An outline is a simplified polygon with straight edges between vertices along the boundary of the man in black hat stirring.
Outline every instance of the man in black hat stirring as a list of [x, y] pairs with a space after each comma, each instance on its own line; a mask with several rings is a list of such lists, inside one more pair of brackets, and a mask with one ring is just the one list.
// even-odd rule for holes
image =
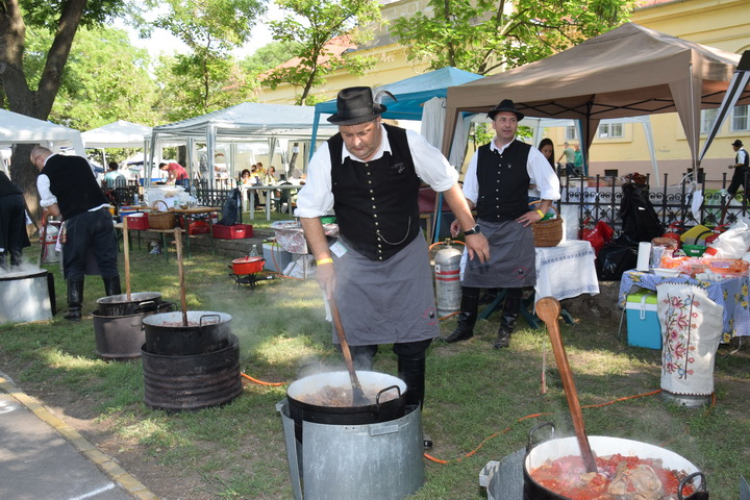
[[[417, 133], [382, 123], [380, 116], [387, 108], [374, 100], [370, 87], [354, 87], [342, 90], [337, 97], [337, 112], [327, 120], [339, 126], [339, 132], [317, 150], [308, 167], [306, 183], [298, 195], [296, 216], [300, 216], [306, 239], [317, 263], [316, 278], [328, 299], [334, 297], [341, 314], [345, 333], [358, 369], [370, 370], [379, 345], [391, 343], [397, 356], [399, 377], [406, 382], [405, 404], [413, 406], [422, 405], [424, 398], [426, 349], [439, 332], [427, 246], [419, 224], [418, 192], [422, 181], [442, 193], [467, 236], [466, 244], [473, 260], [484, 263], [489, 257], [487, 240], [474, 229], [475, 222], [457, 182], [458, 174], [441, 153]], [[320, 219], [333, 209], [339, 226], [340, 238], [329, 247]]]
[[[477, 319], [480, 288], [505, 289], [506, 293], [499, 331], [494, 345], [496, 349], [508, 347], [511, 335], [520, 311], [523, 288], [534, 286], [536, 282], [534, 241], [531, 224], [543, 218], [553, 201], [560, 198], [560, 187], [558, 178], [541, 152], [534, 147], [515, 139], [519, 121], [524, 117], [510, 100], [504, 100], [487, 114], [497, 135], [492, 142], [479, 148], [472, 158], [464, 179], [463, 190], [471, 208], [476, 208], [479, 228], [489, 241], [491, 252], [490, 261], [482, 263], [476, 260], [462, 261], [463, 275], [461, 309], [456, 330], [445, 339], [449, 343], [470, 339]], [[529, 184], [534, 184], [540, 192], [541, 204], [529, 207], [527, 194]], [[460, 227], [453, 223], [451, 230], [455, 237]]]
[[748, 187], [746, 184], [746, 177], [750, 170], [750, 163], [747, 151], [743, 148], [743, 144], [741, 140], [737, 139], [731, 144], [735, 153], [736, 151], [735, 163], [729, 166], [730, 169], [734, 169], [734, 171], [730, 185], [727, 190], [730, 199], [735, 196], [740, 186], [742, 186], [747, 196]]

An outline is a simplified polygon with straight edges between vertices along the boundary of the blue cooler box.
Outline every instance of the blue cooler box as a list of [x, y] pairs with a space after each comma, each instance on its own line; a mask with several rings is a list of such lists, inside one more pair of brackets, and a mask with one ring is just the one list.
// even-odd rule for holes
[[662, 338], [660, 325], [657, 314], [657, 297], [655, 292], [648, 290], [642, 290], [628, 295], [626, 306], [628, 344], [632, 346], [644, 347], [654, 349], [662, 349]]

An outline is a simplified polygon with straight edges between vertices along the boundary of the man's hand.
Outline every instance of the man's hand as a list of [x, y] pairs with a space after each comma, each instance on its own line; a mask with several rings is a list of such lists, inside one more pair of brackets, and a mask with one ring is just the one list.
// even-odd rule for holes
[[469, 253], [469, 259], [473, 260], [475, 256], [478, 257], [481, 263], [488, 261], [490, 253], [489, 252], [489, 244], [485, 236], [480, 233], [470, 235], [465, 237], [466, 246]]
[[323, 291], [326, 298], [330, 300], [332, 297], [335, 284], [335, 272], [333, 263], [325, 263], [327, 264], [318, 265], [316, 269], [315, 276], [316, 280]]
[[451, 223], [450, 229], [450, 233], [453, 238], [457, 237], [461, 231], [461, 227], [459, 222], [457, 219], [453, 219], [455, 220]]
[[539, 221], [544, 217], [537, 211], [529, 211], [524, 214], [515, 220], [525, 227], [533, 223]]

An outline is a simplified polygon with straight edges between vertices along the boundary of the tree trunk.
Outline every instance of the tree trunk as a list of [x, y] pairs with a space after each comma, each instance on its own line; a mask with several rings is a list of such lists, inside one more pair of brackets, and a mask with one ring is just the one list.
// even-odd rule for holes
[[[10, 110], [24, 115], [46, 121], [50, 113], [62, 80], [62, 73], [66, 65], [76, 31], [81, 19], [87, 0], [67, 0], [64, 4], [61, 12], [55, 37], [48, 53], [38, 89], [34, 91], [28, 85], [23, 66], [23, 57], [25, 46], [25, 26], [18, 0], [4, 0], [0, 5], [0, 82]], [[38, 196], [36, 185], [37, 169], [29, 162], [30, 145], [17, 145], [13, 150], [11, 169], [11, 178], [23, 190], [29, 208], [38, 220]]]

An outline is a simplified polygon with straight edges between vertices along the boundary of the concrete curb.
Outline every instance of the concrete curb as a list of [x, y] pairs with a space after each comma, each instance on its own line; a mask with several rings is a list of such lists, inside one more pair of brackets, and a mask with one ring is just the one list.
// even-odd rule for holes
[[34, 398], [26, 394], [10, 380], [0, 373], [0, 389], [24, 406], [37, 417], [49, 425], [70, 443], [83, 455], [107, 475], [124, 490], [135, 498], [141, 500], [159, 500], [160, 498], [147, 489], [144, 485], [133, 476], [125, 471], [115, 460], [100, 451], [91, 443], [86, 440], [73, 428]]

